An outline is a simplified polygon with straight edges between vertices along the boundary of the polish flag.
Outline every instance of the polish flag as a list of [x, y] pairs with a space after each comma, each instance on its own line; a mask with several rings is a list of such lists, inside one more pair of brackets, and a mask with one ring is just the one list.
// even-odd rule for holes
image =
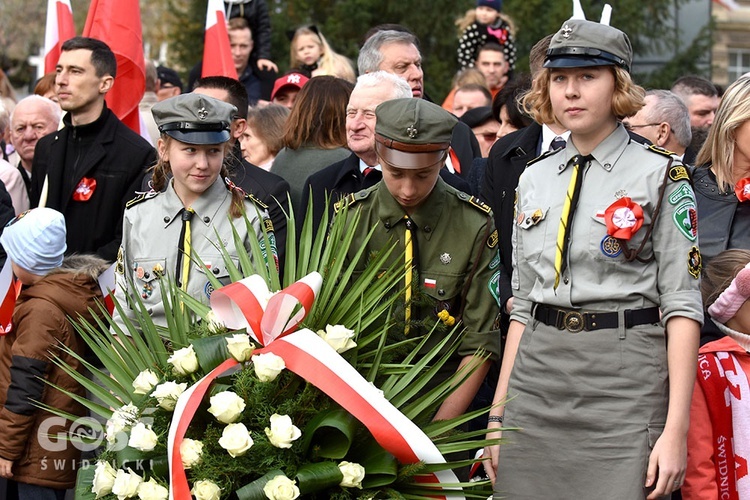
[[57, 63], [59, 59], [62, 43], [67, 40], [76, 36], [71, 4], [69, 0], [48, 0], [47, 5], [47, 13], [44, 48], [45, 59], [44, 68], [45, 74], [55, 71]]
[[0, 295], [2, 298], [0, 304], [0, 336], [5, 335], [11, 331], [12, 327], [12, 317], [17, 297], [20, 293], [22, 283], [14, 278], [10, 258], [8, 258], [0, 272]]
[[223, 76], [238, 79], [236, 69], [233, 61], [222, 0], [209, 0], [208, 4], [205, 29], [204, 48], [201, 77], [212, 76]]
[[108, 269], [101, 273], [98, 279], [98, 283], [104, 299], [104, 303], [110, 315], [114, 312], [114, 303], [113, 298], [116, 291], [116, 286], [115, 269], [116, 263], [113, 263]]
[[734, 11], [740, 9], [740, 5], [734, 0], [712, 0], [716, 3], [731, 11]]
[[91, 0], [83, 35], [103, 41], [111, 48], [117, 59], [117, 74], [112, 88], [106, 95], [107, 105], [123, 123], [137, 133], [141, 135], [139, 104], [145, 92], [145, 65], [142, 40], [142, 30], [139, 0]]

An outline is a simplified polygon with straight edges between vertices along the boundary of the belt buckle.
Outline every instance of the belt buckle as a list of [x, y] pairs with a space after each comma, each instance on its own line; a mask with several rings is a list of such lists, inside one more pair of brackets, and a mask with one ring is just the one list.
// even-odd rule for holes
[[563, 324], [566, 329], [571, 333], [577, 333], [581, 332], [584, 328], [584, 321], [583, 316], [580, 312], [576, 311], [570, 311], [565, 314], [563, 320]]

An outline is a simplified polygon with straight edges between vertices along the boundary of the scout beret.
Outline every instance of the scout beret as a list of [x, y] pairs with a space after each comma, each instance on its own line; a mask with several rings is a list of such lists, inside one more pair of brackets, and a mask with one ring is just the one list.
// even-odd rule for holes
[[377, 106], [376, 111], [375, 143], [377, 155], [390, 165], [398, 168], [417, 169], [429, 167], [444, 161], [449, 147], [453, 129], [457, 122], [457, 118], [439, 106], [419, 98], [405, 98], [386, 101]]
[[218, 144], [228, 141], [230, 137], [230, 125], [238, 110], [235, 106], [202, 94], [189, 93], [173, 97], [157, 103], [151, 109], [159, 131], [187, 144]]
[[558, 32], [553, 35], [545, 60], [544, 67], [549, 68], [564, 68], [615, 65], [629, 71], [632, 60], [632, 46], [626, 34], [619, 30], [607, 25], [580, 19], [570, 19], [564, 23]]

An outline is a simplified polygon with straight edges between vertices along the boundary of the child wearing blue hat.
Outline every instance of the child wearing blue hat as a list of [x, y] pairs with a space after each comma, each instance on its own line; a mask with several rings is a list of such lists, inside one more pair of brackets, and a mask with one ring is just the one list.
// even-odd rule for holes
[[102, 296], [97, 278], [108, 264], [98, 257], [74, 255], [64, 258], [66, 247], [66, 231], [64, 215], [50, 208], [36, 208], [19, 215], [4, 228], [0, 240], [11, 262], [14, 273], [24, 286], [16, 302], [10, 332], [0, 338], [0, 436], [0, 476], [8, 480], [8, 491], [0, 497], [10, 500], [36, 498], [64, 498], [66, 489], [74, 487], [80, 450], [72, 441], [55, 439], [51, 436], [67, 435], [73, 423], [37, 408], [40, 403], [81, 418], [86, 415], [85, 408], [66, 393], [48, 386], [45, 381], [78, 396], [85, 396], [84, 389], [50, 359], [52, 355], [58, 356], [65, 364], [80, 372], [84, 370], [81, 361], [59, 348], [64, 346], [74, 352], [83, 353], [87, 347], [73, 327], [70, 318], [82, 318], [92, 323]]

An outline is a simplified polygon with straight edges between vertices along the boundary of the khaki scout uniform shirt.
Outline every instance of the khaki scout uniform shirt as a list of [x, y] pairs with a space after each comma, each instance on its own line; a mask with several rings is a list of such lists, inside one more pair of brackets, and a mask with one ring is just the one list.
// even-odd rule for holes
[[[496, 360], [500, 350], [500, 334], [494, 325], [499, 312], [499, 258], [496, 233], [490, 208], [467, 195], [449, 186], [440, 177], [428, 199], [411, 216], [417, 227], [415, 235], [419, 270], [413, 277], [419, 292], [427, 296], [434, 307], [412, 308], [412, 320], [425, 320], [430, 327], [438, 320], [437, 313], [444, 308], [457, 319], [461, 319], [467, 332], [458, 350], [459, 357], [473, 354], [477, 348], [483, 348]], [[368, 190], [359, 192], [349, 197], [349, 217], [353, 217], [356, 210], [361, 210], [361, 217], [349, 253], [349, 258], [353, 258], [372, 227], [377, 226], [358, 266], [361, 270], [369, 256], [397, 242], [397, 246], [391, 255], [393, 260], [404, 261], [405, 211], [391, 195], [382, 181]], [[420, 335], [426, 333], [412, 327], [410, 335]], [[456, 363], [445, 369], [455, 371]], [[437, 343], [436, 339], [427, 343], [428, 347]]]
[[[160, 276], [167, 275], [176, 280], [182, 272], [176, 268], [182, 228], [181, 214], [184, 205], [176, 194], [171, 181], [164, 193], [151, 192], [146, 194], [142, 200], [130, 203], [124, 214], [122, 242], [116, 268], [117, 294], [123, 307], [127, 308], [122, 293], [123, 289], [140, 297], [157, 325], [166, 325], [161, 292]], [[217, 234], [231, 256], [236, 256], [229, 213], [232, 197], [224, 182], [219, 178], [192, 206], [195, 212], [191, 220], [191, 249], [223, 284], [229, 284], [229, 275], [221, 255]], [[262, 244], [263, 237], [257, 210], [261, 210], [261, 217], [268, 214], [246, 198], [245, 209], [248, 219], [252, 222], [253, 234], [249, 234], [243, 218], [234, 220], [234, 226], [246, 249], [250, 252], [249, 238], [257, 238]], [[196, 262], [191, 262], [187, 290], [190, 295], [200, 301], [207, 304], [213, 288], [205, 274], [204, 269]], [[124, 324], [116, 309], [113, 316], [119, 325]], [[239, 267], [238, 259], [232, 258], [234, 264]], [[129, 316], [133, 318], [132, 311], [128, 310]]]
[[[525, 324], [531, 317], [533, 303], [603, 312], [660, 306], [664, 324], [673, 315], [687, 317], [701, 323], [703, 318], [699, 285], [699, 259], [694, 195], [683, 166], [675, 160], [669, 175], [658, 218], [653, 220], [654, 209], [659, 200], [659, 190], [665, 181], [665, 169], [669, 158], [631, 140], [622, 125], [618, 125], [612, 134], [598, 145], [592, 153], [594, 158], [583, 172], [584, 177], [578, 205], [571, 228], [567, 270], [562, 274], [558, 288], [554, 291], [556, 241], [562, 210], [573, 168], [569, 160], [579, 153], [570, 139], [565, 148], [529, 164], [519, 181], [513, 237], [514, 244], [512, 288], [515, 296], [511, 318]], [[629, 249], [638, 248], [652, 224], [654, 229], [640, 256], [644, 258], [656, 257], [646, 264], [638, 261], [627, 262], [608, 236], [603, 213], [617, 199], [626, 196], [641, 206], [644, 214], [643, 224], [628, 243]]]

